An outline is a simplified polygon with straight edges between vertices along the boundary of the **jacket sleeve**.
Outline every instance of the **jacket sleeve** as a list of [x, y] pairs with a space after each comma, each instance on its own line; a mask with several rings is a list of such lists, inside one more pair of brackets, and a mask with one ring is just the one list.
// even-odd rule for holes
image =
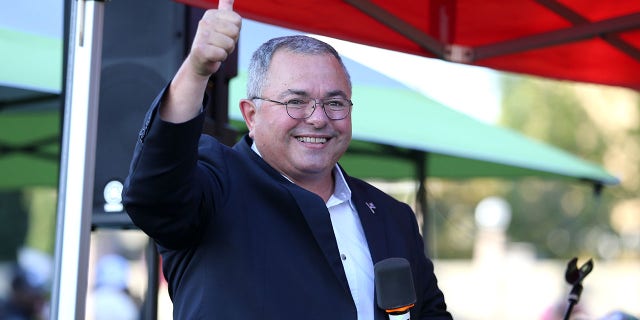
[[156, 98], [145, 118], [144, 124], [139, 134], [133, 157], [123, 193], [123, 201], [125, 208], [135, 225], [163, 246], [172, 249], [182, 248], [194, 243], [200, 236], [204, 218], [202, 206], [213, 206], [202, 195], [207, 184], [205, 180], [212, 179], [198, 164], [198, 145], [204, 119], [203, 113], [186, 123], [175, 124], [162, 121], [158, 115], [159, 102], [164, 92]]

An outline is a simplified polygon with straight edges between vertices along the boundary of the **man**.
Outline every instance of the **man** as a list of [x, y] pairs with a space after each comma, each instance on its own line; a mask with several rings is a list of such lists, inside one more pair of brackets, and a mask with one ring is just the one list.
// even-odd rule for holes
[[248, 96], [239, 105], [250, 133], [231, 149], [210, 137], [200, 134], [203, 122], [202, 101], [207, 81], [234, 48], [239, 34], [241, 19], [232, 9], [232, 0], [221, 1], [218, 10], [208, 10], [199, 24], [190, 53], [165, 91], [161, 94], [148, 114], [136, 148], [124, 194], [125, 206], [133, 221], [156, 241], [163, 260], [163, 270], [168, 282], [176, 319], [386, 319], [385, 312], [375, 306], [373, 264], [388, 257], [404, 257], [411, 263], [418, 302], [411, 312], [414, 319], [451, 319], [433, 273], [433, 265], [425, 256], [415, 217], [410, 208], [362, 181], [348, 176], [336, 163], [351, 141], [351, 86], [348, 74], [335, 50], [323, 42], [304, 36], [278, 38], [267, 42], [254, 53], [249, 71]]

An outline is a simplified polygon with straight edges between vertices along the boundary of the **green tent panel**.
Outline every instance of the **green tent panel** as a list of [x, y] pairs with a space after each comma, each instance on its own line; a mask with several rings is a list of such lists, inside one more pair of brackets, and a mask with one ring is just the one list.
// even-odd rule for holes
[[13, 190], [31, 186], [57, 186], [58, 181], [60, 150], [60, 132], [61, 128], [60, 113], [56, 110], [51, 111], [23, 112], [3, 112], [0, 117], [0, 190]]
[[62, 80], [61, 72], [62, 66], [63, 41], [59, 38], [51, 38], [33, 34], [12, 30], [0, 28], [0, 44], [2, 44], [2, 59], [0, 59], [0, 86], [8, 86], [41, 91], [59, 93], [61, 88]]
[[57, 186], [59, 170], [61, 121], [60, 116], [60, 99], [59, 95], [62, 85], [63, 39], [54, 37], [48, 37], [10, 29], [0, 28], [0, 45], [2, 57], [0, 66], [0, 190], [14, 190], [31, 186]]
[[[581, 159], [555, 147], [536, 141], [510, 130], [477, 121], [407, 88], [386, 86], [360, 85], [356, 83], [353, 89], [353, 144], [340, 163], [356, 177], [394, 180], [419, 178], [418, 169], [423, 169], [425, 176], [447, 178], [498, 177], [509, 178], [531, 176], [561, 178], [591, 181], [597, 184], [616, 184], [619, 180], [599, 166]], [[24, 113], [4, 111], [0, 116], [0, 174], [2, 181], [0, 188], [15, 188], [31, 185], [56, 185], [58, 172], [58, 143], [60, 126], [59, 113], [55, 111]], [[13, 49], [5, 51], [0, 82], [9, 81], [18, 87], [35, 88], [45, 92], [57, 92], [61, 86], [61, 41], [0, 29], [0, 40]], [[245, 96], [246, 73], [240, 73], [230, 84], [230, 118], [237, 124], [243, 122], [236, 102]], [[415, 168], [419, 163], [425, 163], [423, 168]], [[28, 156], [26, 152], [30, 147], [32, 155]], [[17, 66], [25, 68], [20, 71]]]

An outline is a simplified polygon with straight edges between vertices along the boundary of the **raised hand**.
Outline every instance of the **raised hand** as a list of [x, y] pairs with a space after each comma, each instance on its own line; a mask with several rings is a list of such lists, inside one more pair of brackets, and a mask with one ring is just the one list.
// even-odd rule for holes
[[209, 76], [214, 73], [219, 69], [221, 62], [225, 60], [234, 50], [239, 36], [241, 25], [241, 18], [237, 13], [233, 11], [233, 0], [220, 0], [218, 9], [213, 9], [206, 11], [199, 23], [192, 45], [190, 54], [187, 58], [194, 72], [201, 76]]
[[241, 26], [241, 17], [233, 9], [233, 0], [220, 0], [218, 9], [213, 9], [206, 11], [199, 23], [189, 54], [174, 77], [161, 105], [160, 114], [163, 120], [176, 123], [184, 122], [199, 114], [202, 106], [202, 98], [210, 76], [218, 70], [221, 64], [235, 48], [238, 40]]

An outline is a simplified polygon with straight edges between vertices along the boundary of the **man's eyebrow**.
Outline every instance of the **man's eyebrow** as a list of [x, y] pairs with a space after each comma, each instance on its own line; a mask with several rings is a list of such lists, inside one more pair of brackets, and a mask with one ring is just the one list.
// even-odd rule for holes
[[[308, 97], [311, 95], [308, 92], [304, 90], [289, 89], [280, 96], [282, 97], [291, 94], [299, 96]], [[338, 96], [346, 99], [347, 96], [345, 92], [341, 90], [334, 90], [326, 93], [323, 98], [335, 97]]]
[[290, 94], [299, 96], [303, 96], [308, 97], [309, 95], [307, 91], [294, 89], [288, 89], [284, 94], [283, 92], [283, 96], [290, 95]]
[[331, 91], [326, 94], [325, 97], [332, 97], [339, 96], [346, 99], [347, 97], [346, 93], [344, 91], [340, 90], [333, 90], [335, 91]]

